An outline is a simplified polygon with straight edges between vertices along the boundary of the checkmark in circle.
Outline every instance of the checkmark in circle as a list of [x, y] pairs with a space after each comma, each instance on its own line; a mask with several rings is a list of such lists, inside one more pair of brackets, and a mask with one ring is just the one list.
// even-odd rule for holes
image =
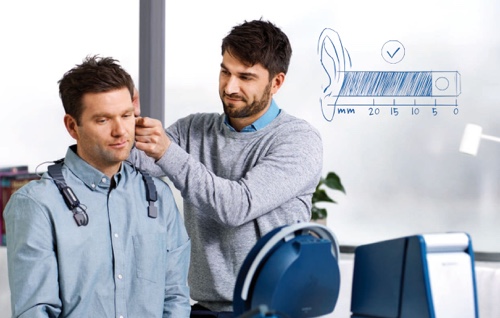
[[382, 48], [381, 53], [382, 56], [385, 61], [391, 64], [395, 64], [398, 63], [404, 58], [405, 54], [405, 49], [403, 45], [400, 41], [394, 40], [390, 40], [385, 43]]
[[401, 48], [399, 46], [393, 54], [391, 54], [388, 50], [387, 53], [390, 57], [390, 58], [394, 58], [394, 57], [396, 54]]

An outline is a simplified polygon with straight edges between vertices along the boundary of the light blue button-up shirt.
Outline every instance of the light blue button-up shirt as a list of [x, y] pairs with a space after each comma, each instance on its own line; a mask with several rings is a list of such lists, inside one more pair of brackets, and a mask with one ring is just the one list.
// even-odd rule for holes
[[125, 318], [168, 317], [189, 317], [190, 309], [187, 279], [190, 256], [190, 242], [170, 189], [165, 183], [158, 179], [153, 179], [159, 196], [155, 204], [158, 209], [158, 217], [151, 219], [148, 215], [145, 184], [140, 173], [128, 163], [122, 164], [120, 171], [114, 176], [113, 187], [110, 178], [81, 160], [70, 147], [66, 155], [63, 168], [64, 178], [86, 210], [89, 219], [88, 226], [77, 226], [72, 213], [67, 207], [53, 180], [45, 173], [40, 180], [31, 182], [14, 193], [4, 211], [6, 223], [9, 277], [13, 317], [121, 317]]
[[[279, 107], [277, 105], [273, 99], [269, 108], [263, 115], [250, 125], [243, 127], [243, 129], [239, 132], [254, 132], [265, 127], [266, 126], [279, 115], [280, 111]], [[226, 115], [225, 119], [225, 123], [231, 130], [236, 131], [230, 124], [228, 119]]]

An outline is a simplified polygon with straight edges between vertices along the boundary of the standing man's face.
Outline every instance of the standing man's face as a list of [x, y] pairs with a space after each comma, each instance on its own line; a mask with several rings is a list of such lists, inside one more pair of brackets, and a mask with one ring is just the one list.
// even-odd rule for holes
[[69, 115], [65, 115], [65, 124], [67, 129], [70, 134], [77, 142], [77, 154], [88, 163], [105, 174], [110, 177], [118, 171], [122, 162], [128, 158], [135, 138], [135, 126], [134, 107], [128, 88], [124, 88], [102, 93], [88, 93], [83, 96], [83, 111], [78, 125], [75, 119]]
[[265, 113], [270, 105], [272, 96], [278, 91], [284, 80], [284, 73], [277, 74], [273, 79], [269, 80], [269, 73], [261, 64], [257, 64], [250, 67], [242, 63], [237, 59], [226, 51], [223, 56], [219, 78], [219, 92], [223, 105], [225, 114], [229, 117], [229, 120], [235, 129], [239, 130], [245, 126], [251, 124]]

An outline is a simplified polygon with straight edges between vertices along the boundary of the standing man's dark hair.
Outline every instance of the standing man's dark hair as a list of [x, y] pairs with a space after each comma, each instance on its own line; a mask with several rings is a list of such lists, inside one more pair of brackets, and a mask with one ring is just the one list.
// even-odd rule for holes
[[222, 55], [227, 52], [247, 65], [252, 66], [256, 64], [262, 64], [269, 72], [270, 79], [280, 72], [287, 73], [292, 53], [292, 49], [287, 35], [277, 27], [272, 22], [260, 20], [248, 21], [234, 27], [228, 35], [222, 40]]
[[196, 113], [180, 119], [165, 130], [160, 121], [149, 118], [138, 118], [136, 126], [136, 148], [132, 150], [130, 160], [151, 173], [168, 177], [183, 196], [185, 224], [192, 241], [192, 263], [189, 274], [191, 298], [198, 302], [192, 307], [191, 317], [231, 317], [233, 294], [238, 272], [248, 253], [261, 237], [277, 227], [311, 220], [312, 195], [320, 179], [322, 168], [322, 143], [320, 134], [312, 125], [287, 113], [279, 107], [274, 97], [284, 83], [292, 51], [288, 38], [280, 28], [268, 21], [255, 20], [244, 22], [234, 27], [222, 41], [222, 57], [219, 74], [219, 93], [224, 113]]

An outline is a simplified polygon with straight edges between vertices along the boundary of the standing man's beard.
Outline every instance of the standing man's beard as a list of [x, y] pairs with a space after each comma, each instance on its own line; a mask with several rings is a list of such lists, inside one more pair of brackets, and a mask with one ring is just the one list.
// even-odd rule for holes
[[[233, 105], [231, 104], [226, 105], [223, 100], [223, 96], [239, 96], [237, 95], [225, 95], [223, 92], [222, 100], [224, 112], [228, 118], [243, 118], [251, 116], [258, 113], [267, 107], [271, 97], [271, 88], [272, 82], [270, 82], [266, 87], [264, 92], [259, 100], [256, 100], [251, 104], [239, 109], [233, 107]], [[246, 99], [242, 97], [241, 100], [246, 103]]]

